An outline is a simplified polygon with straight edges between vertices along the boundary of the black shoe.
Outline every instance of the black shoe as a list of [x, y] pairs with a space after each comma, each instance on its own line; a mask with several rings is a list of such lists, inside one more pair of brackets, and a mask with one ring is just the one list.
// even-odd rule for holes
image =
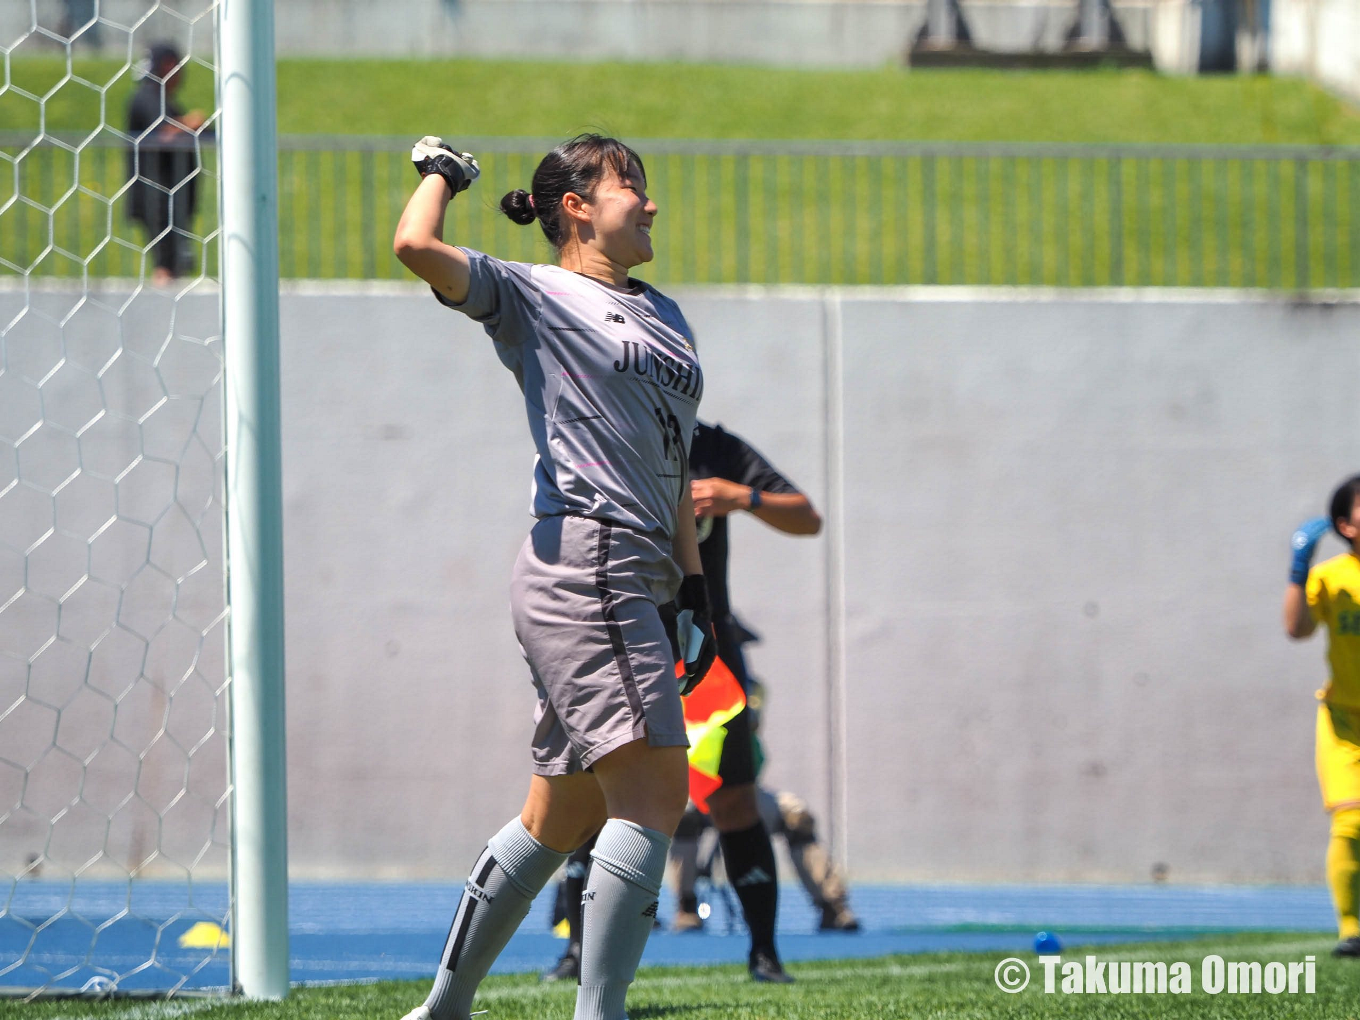
[[1332, 956], [1339, 957], [1360, 958], [1360, 936], [1352, 936], [1338, 942], [1332, 952]]
[[567, 980], [574, 981], [578, 980], [580, 975], [580, 946], [573, 945], [569, 947], [553, 968], [544, 972], [541, 976], [542, 982], [551, 982]]
[[777, 956], [772, 952], [764, 950], [757, 950], [751, 953], [748, 965], [748, 970], [752, 979], [757, 982], [785, 984], [794, 983], [794, 978], [785, 972]]
[[821, 919], [819, 923], [819, 931], [829, 931], [856, 932], [860, 930], [860, 924], [857, 918], [848, 907], [840, 907], [824, 906], [822, 910]]

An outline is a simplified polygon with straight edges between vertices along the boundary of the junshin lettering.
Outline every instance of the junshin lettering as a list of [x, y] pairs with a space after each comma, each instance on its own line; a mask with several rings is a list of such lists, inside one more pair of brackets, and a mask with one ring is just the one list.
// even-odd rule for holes
[[702, 395], [702, 373], [698, 366], [656, 351], [636, 341], [624, 340], [622, 356], [613, 362], [614, 371], [621, 373], [632, 372], [663, 388], [668, 388], [684, 396], [700, 399]]

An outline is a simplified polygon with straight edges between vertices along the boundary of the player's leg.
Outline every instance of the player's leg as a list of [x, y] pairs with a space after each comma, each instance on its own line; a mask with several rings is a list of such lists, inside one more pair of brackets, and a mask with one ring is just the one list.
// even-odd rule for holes
[[1331, 829], [1326, 859], [1328, 882], [1337, 916], [1339, 940], [1335, 955], [1360, 957], [1360, 713], [1323, 703], [1319, 706], [1316, 746], [1318, 776], [1325, 806], [1331, 814]]
[[583, 954], [574, 1020], [623, 1020], [625, 997], [654, 924], [670, 840], [684, 810], [688, 789], [687, 762], [684, 746], [651, 746], [646, 737], [613, 749], [593, 764], [610, 815], [597, 840], [582, 906]]
[[562, 887], [565, 919], [568, 925], [568, 945], [555, 965], [541, 977], [544, 981], [573, 980], [579, 979], [582, 944], [582, 899], [591, 863], [591, 855], [596, 843], [597, 832], [571, 854], [567, 861]]
[[424, 1015], [437, 1020], [467, 1020], [476, 989], [529, 910], [536, 895], [567, 858], [569, 852], [591, 835], [604, 818], [605, 802], [594, 776], [580, 772], [568, 775], [531, 777], [530, 791], [521, 814], [492, 837], [474, 865], [454, 917], [431, 992], [423, 1006], [410, 1015], [418, 1020]]
[[749, 727], [749, 711], [745, 709], [727, 723], [719, 770], [723, 785], [709, 796], [710, 817], [718, 833], [728, 879], [739, 900], [751, 937], [748, 967], [753, 978], [760, 981], [787, 982], [792, 980], [784, 971], [777, 952], [775, 936], [778, 902], [777, 874], [773, 846], [757, 807], [752, 736]]
[[691, 804], [679, 823], [672, 842], [669, 861], [673, 871], [677, 903], [677, 909], [673, 924], [674, 930], [678, 932], [698, 931], [703, 927], [703, 919], [699, 916], [696, 888], [699, 852], [699, 838], [707, 824], [705, 816]]
[[[511, 583], [512, 617], [538, 696], [531, 750], [534, 774], [522, 813], [497, 834], [474, 866], [449, 934], [433, 990], [422, 1008], [435, 1020], [466, 1020], [477, 986], [528, 910], [533, 898], [571, 852], [605, 822], [605, 801], [595, 777], [587, 772], [578, 747], [583, 746], [578, 724], [561, 716], [558, 708], [571, 703], [573, 680], [589, 681], [592, 677], [590, 631], [575, 625], [597, 611], [581, 577], [590, 571], [583, 552], [572, 562], [562, 558], [561, 521], [557, 519], [550, 532], [540, 521], [519, 553]], [[546, 560], [537, 554], [540, 546], [554, 550]], [[586, 646], [572, 640], [584, 632]], [[574, 671], [583, 662], [582, 676]]]
[[528, 591], [515, 600], [516, 630], [540, 673], [584, 768], [593, 770], [607, 807], [583, 897], [581, 970], [575, 1013], [577, 1020], [624, 1020], [624, 999], [653, 926], [671, 837], [687, 802], [687, 742], [671, 647], [657, 606], [672, 597], [680, 577], [670, 553], [645, 535], [597, 521], [570, 517], [540, 522], [534, 530], [532, 574], [551, 577], [567, 571], [572, 578], [544, 595]]
[[1338, 918], [1339, 940], [1336, 953], [1340, 955], [1360, 957], [1360, 804], [1349, 808], [1333, 811], [1326, 863], [1328, 881]]
[[143, 223], [148, 232], [149, 253], [153, 263], [153, 281], [159, 285], [168, 284], [175, 276], [174, 266], [177, 256], [176, 243], [171, 222], [171, 197], [148, 185], [144, 211]]
[[801, 882], [821, 914], [819, 929], [825, 931], [858, 931], [860, 923], [848, 906], [848, 892], [842, 875], [823, 845], [817, 839], [815, 819], [804, 801], [794, 793], [783, 791], [776, 796], [762, 789], [760, 794], [763, 810], [765, 797], [773, 802], [780, 818], [780, 828], [786, 838], [792, 862]]

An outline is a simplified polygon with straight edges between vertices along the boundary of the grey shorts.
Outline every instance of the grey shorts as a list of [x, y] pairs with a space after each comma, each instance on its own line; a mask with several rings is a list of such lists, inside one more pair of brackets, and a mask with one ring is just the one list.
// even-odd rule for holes
[[587, 769], [609, 751], [645, 736], [651, 746], [688, 746], [670, 644], [657, 607], [673, 598], [682, 577], [667, 544], [617, 524], [577, 516], [557, 516], [538, 520], [521, 550], [512, 577], [511, 596], [513, 624], [538, 694], [532, 750], [534, 774], [545, 776], [566, 775]]

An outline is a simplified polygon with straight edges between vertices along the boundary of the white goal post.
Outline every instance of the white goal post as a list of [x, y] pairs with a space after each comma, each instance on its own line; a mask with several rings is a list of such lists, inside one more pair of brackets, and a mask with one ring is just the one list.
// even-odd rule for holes
[[233, 958], [236, 985], [249, 997], [278, 999], [288, 992], [287, 827], [285, 760], [282, 499], [280, 454], [277, 170], [273, 0], [221, 0], [222, 228], [223, 323], [226, 383], [228, 582], [232, 690], [233, 866], [233, 921], [239, 944]]
[[208, 989], [279, 999], [289, 991], [278, 364], [277, 229], [272, 0], [13, 0], [0, 10], [0, 541], [0, 994], [172, 994]]

